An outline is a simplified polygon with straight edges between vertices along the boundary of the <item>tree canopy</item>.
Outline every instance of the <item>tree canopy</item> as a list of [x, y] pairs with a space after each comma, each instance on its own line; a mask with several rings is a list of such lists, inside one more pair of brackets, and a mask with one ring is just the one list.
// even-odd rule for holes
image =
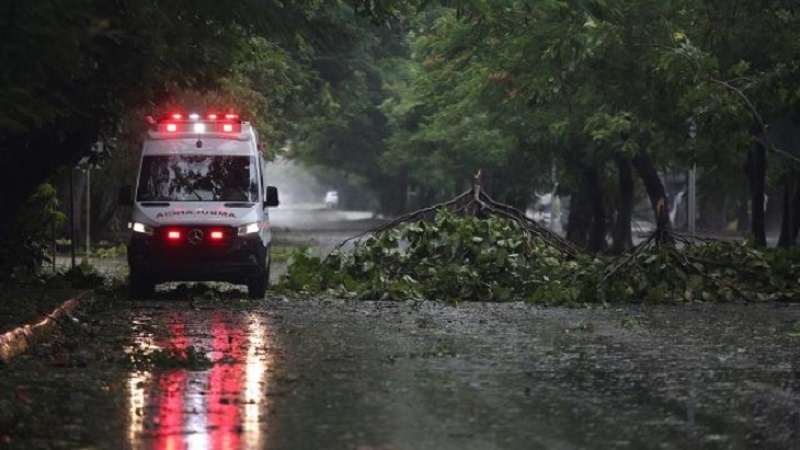
[[[262, 131], [273, 142], [281, 142], [294, 132], [290, 121], [294, 114], [313, 102], [312, 89], [318, 81], [311, 63], [315, 52], [351, 47], [357, 41], [339, 15], [346, 10], [362, 19], [380, 20], [395, 10], [395, 2], [244, 1], [227, 4], [215, 2], [136, 0], [63, 2], [47, 0], [35, 3], [11, 0], [0, 6], [0, 31], [3, 37], [0, 65], [0, 148], [11, 175], [0, 180], [0, 201], [6, 213], [14, 217], [36, 188], [63, 166], [73, 167], [83, 156], [103, 157], [90, 151], [97, 142], [112, 143], [124, 135], [132, 114], [166, 108], [177, 99], [195, 99], [198, 103], [229, 102], [241, 107], [244, 103]], [[15, 241], [19, 228], [4, 220], [0, 232], [3, 242]]]
[[[532, 192], [550, 190], [556, 181], [560, 192], [574, 198], [570, 221], [573, 240], [602, 249], [608, 223], [628, 229], [633, 201], [643, 194], [634, 185], [643, 187], [659, 227], [669, 227], [669, 201], [663, 175], [697, 165], [708, 206], [700, 219], [725, 221], [723, 212], [711, 208], [711, 202], [747, 204], [744, 164], [755, 143], [752, 133], [789, 112], [797, 113], [800, 96], [798, 66], [797, 4], [783, 1], [721, 3], [709, 0], [686, 1], [552, 0], [506, 2], [479, 0], [466, 2], [433, 2], [404, 21], [406, 54], [371, 54], [382, 80], [380, 112], [386, 119], [385, 140], [370, 144], [375, 158], [362, 158], [364, 165], [347, 170], [386, 176], [401, 176], [407, 191], [430, 201], [462, 189], [481, 168], [499, 199], [522, 206], [532, 201]], [[347, 123], [347, 114], [337, 115], [334, 128], [343, 129], [365, 119], [354, 110], [357, 118]], [[362, 138], [357, 133], [340, 135], [335, 147], [357, 144]], [[774, 147], [779, 167], [784, 169], [787, 155]], [[346, 165], [339, 157], [319, 162]], [[636, 184], [631, 171], [635, 170], [642, 181]], [[378, 123], [372, 111], [369, 123]]]
[[[479, 169], [497, 199], [522, 208], [533, 200], [533, 193], [555, 190], [572, 197], [570, 239], [602, 251], [608, 225], [624, 231], [635, 199], [649, 198], [658, 226], [668, 226], [666, 189], [659, 174], [697, 164], [707, 194], [746, 203], [744, 163], [767, 124], [785, 116], [796, 117], [800, 104], [800, 20], [797, 2], [782, 0], [725, 3], [714, 0], [605, 0], [335, 1], [242, 1], [233, 3], [141, 0], [79, 0], [74, 2], [9, 0], [0, 7], [0, 148], [11, 174], [0, 181], [0, 201], [7, 214], [15, 215], [37, 187], [61, 167], [73, 165], [90, 151], [97, 141], [124, 146], [139, 115], [176, 104], [232, 105], [252, 116], [272, 152], [289, 147], [291, 157], [344, 172], [351, 181], [375, 193], [384, 211], [397, 213], [451, 196], [465, 189]], [[769, 187], [785, 178], [782, 168], [796, 164], [787, 150], [766, 142], [765, 151], [779, 158], [766, 174]], [[631, 236], [614, 232], [615, 247], [623, 248]], [[15, 239], [8, 221], [0, 229], [3, 240]]]

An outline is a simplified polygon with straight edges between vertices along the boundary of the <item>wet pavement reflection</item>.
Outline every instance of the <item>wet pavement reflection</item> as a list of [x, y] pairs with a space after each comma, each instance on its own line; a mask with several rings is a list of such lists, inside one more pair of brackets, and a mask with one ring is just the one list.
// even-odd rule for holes
[[185, 352], [190, 346], [201, 351], [213, 363], [208, 370], [191, 370], [183, 369], [130, 373], [127, 381], [129, 410], [129, 423], [128, 438], [133, 448], [174, 449], [212, 449], [264, 448], [267, 416], [266, 394], [272, 357], [270, 353], [270, 333], [268, 324], [257, 314], [235, 315], [216, 311], [207, 320], [191, 321], [177, 314], [168, 319], [167, 334], [159, 337], [148, 334], [139, 334], [136, 345], [149, 351], [166, 350]]
[[[0, 369], [0, 447], [19, 448], [250, 449], [346, 449], [350, 450], [449, 449], [800, 449], [800, 305], [729, 305], [593, 308], [537, 308], [522, 304], [477, 304], [445, 305], [428, 302], [370, 302], [327, 299], [285, 300], [273, 294], [262, 301], [248, 301], [241, 292], [215, 292], [213, 297], [177, 288], [148, 301], [113, 304], [113, 308], [92, 315], [93, 325]], [[134, 372], [120, 355], [126, 348], [130, 355], [167, 353], [165, 359], [140, 366], [154, 369]], [[204, 356], [197, 364], [175, 364], [174, 352]], [[67, 364], [53, 357], [71, 351]]]

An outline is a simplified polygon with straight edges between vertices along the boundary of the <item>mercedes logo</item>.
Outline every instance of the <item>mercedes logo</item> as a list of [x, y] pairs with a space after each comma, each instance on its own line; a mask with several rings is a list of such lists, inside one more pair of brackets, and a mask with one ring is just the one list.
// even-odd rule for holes
[[199, 229], [193, 229], [189, 231], [188, 236], [188, 240], [191, 244], [195, 244], [195, 245], [203, 241], [204, 235], [203, 231]]

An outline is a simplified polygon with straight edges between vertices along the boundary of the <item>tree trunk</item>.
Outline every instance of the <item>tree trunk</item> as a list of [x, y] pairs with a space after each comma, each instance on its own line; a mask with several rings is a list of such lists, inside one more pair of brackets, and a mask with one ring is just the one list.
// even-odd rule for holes
[[737, 232], [744, 234], [752, 228], [750, 217], [750, 212], [748, 206], [748, 198], [740, 198], [737, 204]]
[[[466, 184], [464, 179], [459, 177], [454, 180], [454, 191], [452, 195], [454, 197], [459, 195], [465, 192], [466, 188]], [[481, 180], [482, 186], [482, 188], [486, 188], [486, 187]]]
[[588, 242], [587, 237], [590, 225], [591, 217], [591, 206], [585, 188], [585, 182], [581, 182], [579, 188], [571, 194], [570, 208], [567, 228], [566, 239], [580, 247], [586, 248]]
[[798, 183], [796, 172], [793, 168], [789, 168], [784, 176], [783, 216], [781, 224], [781, 231], [778, 243], [779, 247], [786, 248], [794, 246], [796, 242], [797, 233], [800, 226], [800, 221], [798, 215], [798, 209], [800, 209], [800, 183]]
[[592, 214], [592, 219], [591, 226], [589, 230], [589, 237], [587, 249], [590, 252], [596, 253], [604, 251], [606, 247], [606, 213], [603, 198], [603, 192], [598, 169], [594, 167], [588, 167], [584, 170], [585, 184]]
[[85, 227], [84, 229], [85, 220], [84, 201], [86, 193], [86, 177], [84, 172], [78, 169], [73, 169], [72, 208], [73, 215], [71, 218], [74, 231], [74, 237], [75, 241], [73, 244], [76, 248], [81, 245], [85, 245]]
[[634, 189], [633, 172], [630, 158], [619, 153], [615, 153], [615, 161], [618, 167], [619, 187], [619, 202], [617, 206], [617, 212], [613, 232], [613, 237], [611, 253], [616, 254], [620, 254], [628, 250], [633, 247], [631, 228], [631, 223], [634, 199]]
[[409, 189], [407, 174], [404, 172], [397, 176], [393, 183], [395, 187], [392, 201], [395, 203], [393, 214], [398, 215], [408, 212], [408, 187]]
[[764, 148], [760, 143], [756, 142], [755, 148], [748, 153], [745, 168], [750, 186], [751, 196], [751, 216], [752, 232], [755, 246], [760, 247], [766, 247], [765, 206], [765, 185], [766, 163], [766, 152]]
[[419, 209], [433, 205], [437, 200], [437, 191], [431, 188], [427, 187], [419, 187], [418, 190], [419, 194], [415, 204], [409, 206], [409, 210], [414, 210]]
[[673, 240], [671, 234], [672, 228], [669, 216], [668, 200], [666, 194], [664, 186], [655, 169], [648, 154], [640, 153], [632, 159], [632, 164], [636, 169], [643, 181], [651, 203], [654, 213], [656, 225], [656, 242], [661, 243], [673, 244]]
[[800, 231], [800, 179], [795, 178], [795, 184], [796, 186], [794, 198], [792, 214], [793, 220], [792, 237], [792, 241], [795, 245], [797, 242], [797, 238]]

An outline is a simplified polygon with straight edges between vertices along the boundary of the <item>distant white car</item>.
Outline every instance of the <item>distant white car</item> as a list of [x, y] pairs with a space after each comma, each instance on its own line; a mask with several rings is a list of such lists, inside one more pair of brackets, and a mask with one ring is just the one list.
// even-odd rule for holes
[[325, 202], [326, 208], [331, 209], [339, 208], [338, 207], [338, 203], [339, 201], [338, 196], [338, 192], [336, 191], [328, 191], [326, 194], [325, 198]]

